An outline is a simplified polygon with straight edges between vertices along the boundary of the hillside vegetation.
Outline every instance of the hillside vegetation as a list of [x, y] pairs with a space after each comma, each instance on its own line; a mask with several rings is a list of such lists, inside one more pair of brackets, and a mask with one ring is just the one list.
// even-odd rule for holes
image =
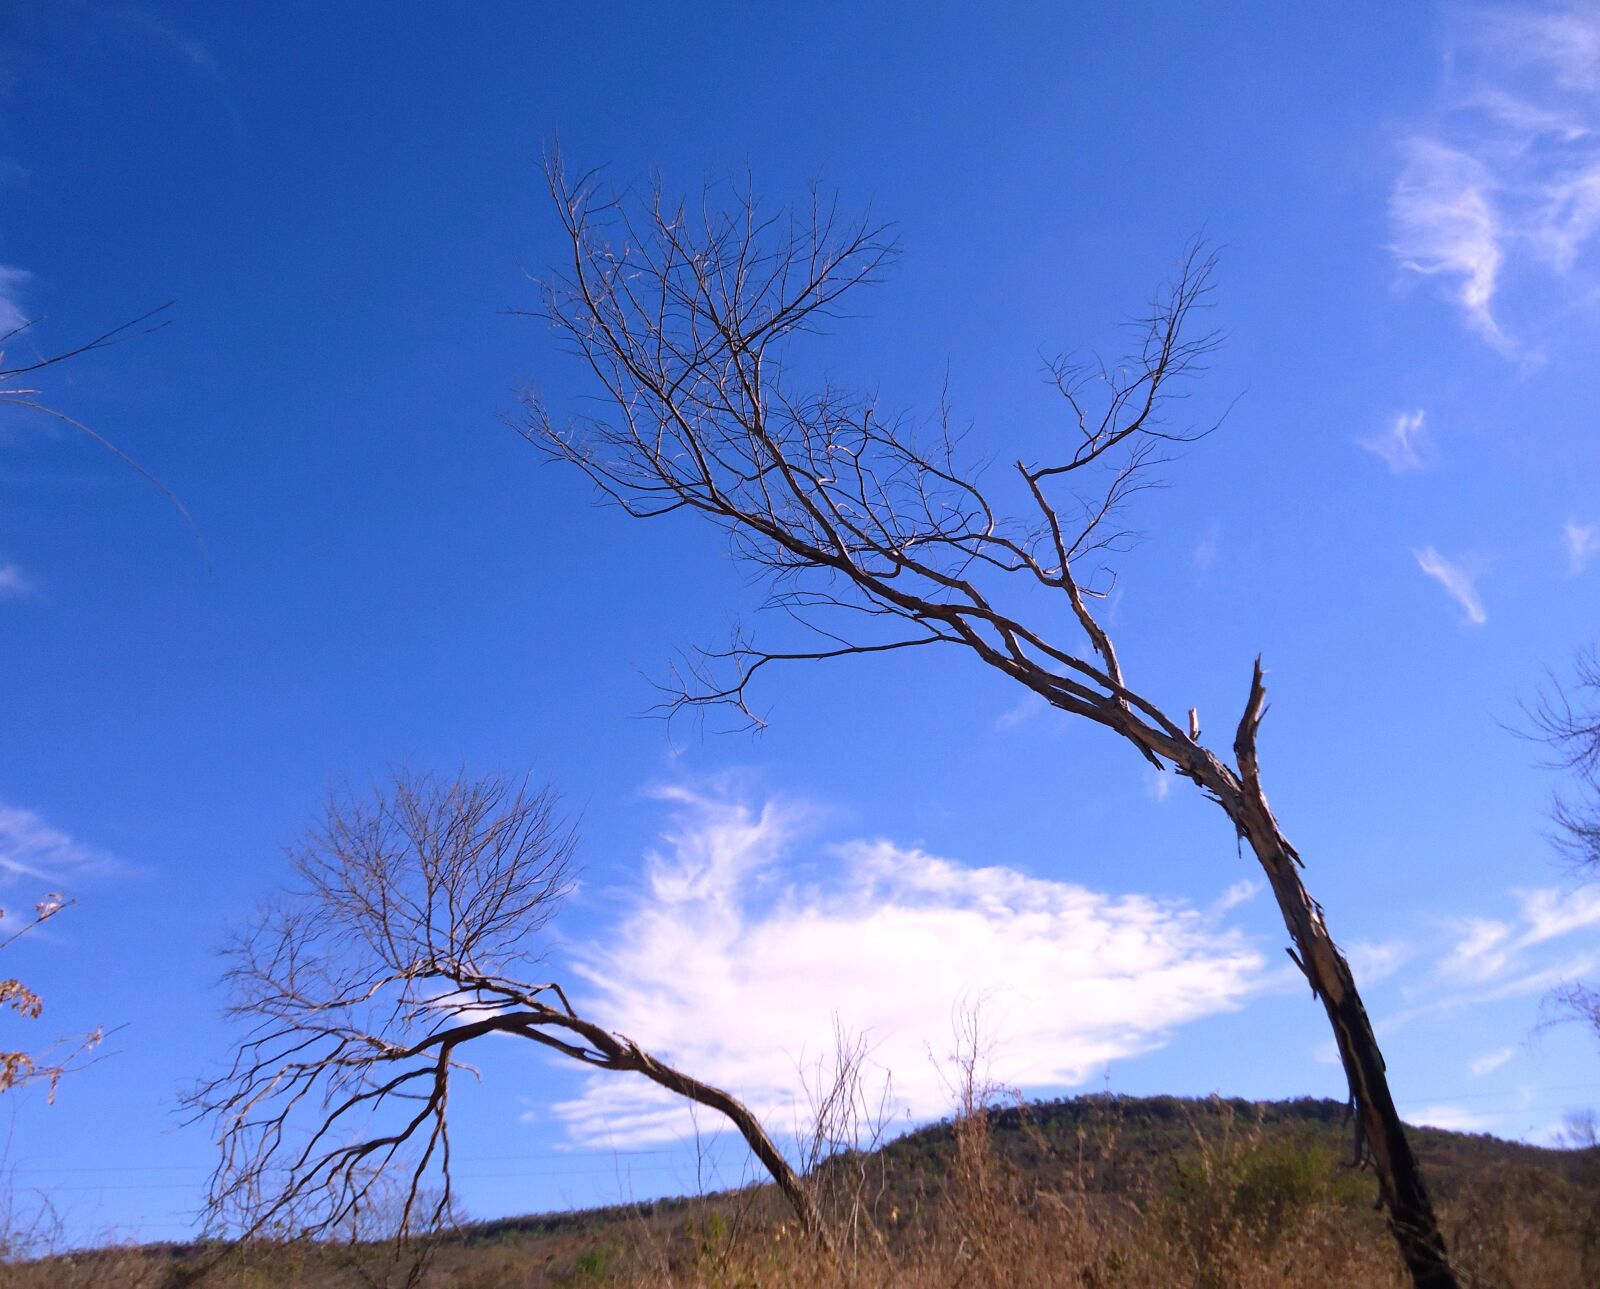
[[[1403, 1286], [1407, 1281], [1374, 1200], [1372, 1177], [1347, 1166], [1353, 1146], [1343, 1105], [1322, 1099], [1267, 1103], [1099, 1096], [975, 1110], [905, 1135], [872, 1152], [839, 1152], [811, 1176], [835, 1232], [831, 1254], [806, 1243], [770, 1185], [714, 1195], [466, 1225], [424, 1246], [286, 1244], [163, 1246], [103, 1250], [9, 1265], [3, 1283], [21, 1289], [296, 1287], [300, 1289], [540, 1289], [568, 1286], [1074, 1286], [1143, 1289], [1176, 1286]], [[1558, 1151], [1425, 1127], [1412, 1131], [1467, 1284], [1537, 1289], [1600, 1284], [1600, 1149]]]

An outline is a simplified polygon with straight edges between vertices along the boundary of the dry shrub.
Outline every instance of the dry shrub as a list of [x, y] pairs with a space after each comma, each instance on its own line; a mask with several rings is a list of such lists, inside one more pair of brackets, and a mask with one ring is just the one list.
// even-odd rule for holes
[[1171, 1175], [1155, 1208], [1175, 1256], [1187, 1271], [1183, 1282], [1204, 1289], [1261, 1284], [1385, 1283], [1390, 1277], [1403, 1284], [1387, 1248], [1376, 1261], [1371, 1254], [1384, 1238], [1384, 1226], [1371, 1212], [1371, 1183], [1352, 1170], [1338, 1169], [1325, 1142], [1305, 1137], [1268, 1136], [1258, 1115], [1243, 1122], [1232, 1105], [1214, 1097], [1208, 1106], [1209, 1126], [1186, 1112], [1194, 1150], [1171, 1158]]
[[[1020, 1105], [984, 1081], [974, 1061], [961, 1069], [950, 1131], [859, 1158], [846, 1148], [823, 1153], [815, 1181], [835, 1222], [854, 1224], [855, 1238], [837, 1238], [831, 1253], [803, 1235], [772, 1187], [533, 1222], [526, 1228], [470, 1228], [440, 1241], [417, 1289], [578, 1289], [606, 1285], [640, 1289], [1159, 1289], [1403, 1289], [1408, 1281], [1380, 1215], [1372, 1209], [1372, 1177], [1346, 1168], [1329, 1144], [1333, 1135], [1264, 1120], [1219, 1101], [1183, 1108], [1167, 1138], [1128, 1122], [1123, 1102], [1111, 1096], [1086, 1100], [1084, 1113], [1047, 1123], [1044, 1110]], [[1534, 1165], [1507, 1163], [1467, 1172], [1442, 1212], [1465, 1285], [1512, 1289], [1600, 1284], [1600, 1227], [1593, 1188]], [[193, 1278], [209, 1251], [112, 1250], [0, 1267], [0, 1289], [391, 1289], [409, 1279], [391, 1246], [258, 1243]], [[830, 1130], [840, 1142], [856, 1139], [849, 1114], [832, 1113]], [[859, 1087], [859, 1061], [845, 1060], [847, 1086]]]
[[1571, 1286], [1600, 1284], [1600, 1217], [1595, 1196], [1538, 1167], [1511, 1165], [1474, 1179], [1447, 1215], [1446, 1230], [1463, 1279], [1469, 1286]]

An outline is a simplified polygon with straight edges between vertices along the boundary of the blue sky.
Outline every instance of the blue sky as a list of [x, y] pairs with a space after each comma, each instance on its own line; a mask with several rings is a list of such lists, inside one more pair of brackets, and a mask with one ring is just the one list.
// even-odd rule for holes
[[[1600, 378], [1600, 8], [1231, 4], [1224, 19], [1171, 5], [710, 5], [587, 12], [550, 6], [119, 5], [60, 0], [7, 6], [0, 31], [0, 318], [40, 317], [7, 359], [56, 349], [175, 298], [165, 331], [45, 373], [47, 400], [113, 438], [185, 500], [210, 556], [150, 486], [79, 436], [9, 410], [0, 419], [0, 858], [8, 906], [60, 888], [80, 903], [7, 957], [46, 996], [48, 1033], [118, 1026], [101, 1062], [43, 1098], [7, 1097], [8, 1163], [20, 1189], [48, 1189], [75, 1236], [179, 1237], [191, 1229], [211, 1148], [174, 1119], [176, 1091], [226, 1052], [214, 946], [287, 876], [282, 854], [333, 783], [360, 783], [396, 764], [532, 771], [556, 780], [583, 819], [585, 882], [560, 923], [553, 958], [606, 1018], [748, 1095], [781, 1128], [834, 1016], [868, 1034], [905, 1117], [938, 1114], [952, 1014], [982, 1001], [999, 1078], [1041, 1095], [1088, 1088], [1275, 1096], [1342, 1092], [1318, 1010], [1288, 973], [1281, 926], [1215, 811], [1108, 738], [1034, 708], [961, 658], [902, 658], [775, 674], [761, 695], [772, 729], [755, 741], [637, 719], [676, 649], [717, 640], [760, 599], [715, 535], [686, 523], [628, 524], [506, 428], [525, 385], [567, 408], [592, 391], [527, 309], [559, 243], [538, 168], [548, 142], [630, 184], [658, 169], [671, 187], [747, 174], [775, 202], [817, 180], [896, 224], [904, 259], [823, 354], [834, 377], [926, 412], [948, 370], [953, 403], [994, 453], [1055, 423], [1039, 355], [1107, 345], [1197, 233], [1221, 248], [1216, 320], [1229, 336], [1194, 404], [1198, 415], [1241, 396], [1223, 432], [1190, 450], [1144, 509], [1111, 621], [1132, 683], [1219, 730], [1235, 721], [1257, 651], [1271, 670], [1263, 765], [1274, 804], [1364, 982], [1405, 1114], [1537, 1140], [1600, 1093], [1591, 1036], [1536, 1028], [1549, 984], [1600, 969], [1600, 901], [1556, 867], [1542, 832], [1551, 779], [1506, 727], [1543, 676], [1593, 636], [1600, 597]], [[693, 1187], [696, 1172], [671, 1110], [503, 1044], [458, 1105], [463, 1199], [477, 1217]]]

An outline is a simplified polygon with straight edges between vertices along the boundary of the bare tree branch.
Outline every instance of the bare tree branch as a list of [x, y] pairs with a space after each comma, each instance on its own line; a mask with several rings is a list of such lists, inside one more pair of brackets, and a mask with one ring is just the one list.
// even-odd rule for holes
[[815, 193], [799, 208], [767, 212], [748, 194], [708, 195], [694, 210], [656, 185], [638, 202], [606, 195], [594, 173], [571, 177], [556, 156], [548, 168], [550, 191], [571, 252], [562, 272], [542, 283], [542, 316], [598, 382], [610, 414], [560, 420], [538, 396], [528, 395], [522, 430], [545, 454], [581, 469], [603, 496], [637, 518], [696, 512], [728, 535], [734, 555], [770, 580], [770, 605], [813, 637], [802, 646], [766, 649], [739, 635], [729, 650], [703, 653], [675, 677], [667, 712], [723, 703], [755, 722], [747, 688], [769, 663], [888, 653], [927, 643], [951, 644], [1062, 710], [1113, 731], [1154, 765], [1191, 779], [1224, 813], [1265, 870], [1306, 976], [1328, 1015], [1344, 1063], [1364, 1161], [1373, 1165], [1398, 1248], [1419, 1288], [1455, 1286], [1423, 1179], [1389, 1092], [1381, 1053], [1347, 963], [1299, 876], [1300, 862], [1266, 802], [1256, 751], [1266, 692], [1258, 659], [1230, 761], [1201, 744], [1196, 720], [1180, 725], [1130, 683], [1112, 638], [1090, 606], [1115, 574], [1103, 565], [1134, 538], [1124, 519], [1129, 504], [1156, 486], [1174, 447], [1209, 435], [1220, 422], [1175, 423], [1168, 418], [1221, 339], [1201, 323], [1212, 289], [1214, 258], [1198, 243], [1183, 255], [1168, 287], [1134, 324], [1131, 350], [1117, 362], [1063, 358], [1046, 366], [1066, 413], [1052, 454], [991, 482], [951, 428], [947, 393], [927, 430], [823, 381], [804, 382], [796, 344], [842, 317], [847, 295], [882, 278], [897, 250], [884, 225], [845, 219]]
[[1537, 701], [1525, 710], [1531, 729], [1526, 732], [1545, 743], [1550, 750], [1549, 767], [1569, 774], [1576, 782], [1576, 791], [1569, 789], [1556, 797], [1551, 814], [1557, 829], [1555, 840], [1559, 848], [1577, 866], [1600, 871], [1600, 647], [1590, 646], [1576, 655], [1571, 681], [1563, 682], [1553, 677]]
[[[11, 406], [35, 412], [63, 423], [100, 446], [143, 478], [163, 496], [183, 520], [209, 568], [210, 558], [203, 537], [184, 503], [161, 479], [109, 439], [79, 420], [40, 400], [43, 390], [15, 383], [19, 377], [50, 368], [70, 360], [150, 334], [170, 325], [171, 317], [164, 316], [174, 303], [169, 301], [148, 312], [67, 349], [10, 367], [5, 366], [4, 353], [0, 350], [0, 407]], [[27, 332], [42, 320], [36, 318], [27, 320], [0, 336], [0, 347]]]
[[251, 1235], [271, 1230], [300, 1238], [356, 1229], [369, 1217], [380, 1184], [399, 1177], [399, 1234], [432, 1229], [448, 1219], [452, 1202], [449, 1102], [454, 1076], [477, 1073], [464, 1059], [467, 1047], [494, 1033], [527, 1039], [594, 1070], [634, 1073], [730, 1118], [812, 1232], [826, 1239], [808, 1190], [748, 1108], [730, 1094], [681, 1071], [577, 1012], [560, 984], [543, 978], [540, 937], [571, 885], [576, 832], [560, 817], [554, 792], [499, 777], [471, 780], [402, 775], [391, 789], [359, 801], [331, 800], [322, 821], [290, 854], [300, 887], [260, 917], [227, 951], [233, 1016], [248, 1027], [228, 1069], [188, 1094], [190, 1115], [213, 1122], [221, 1150], [207, 1205], [213, 1223]]
[[[1564, 682], [1552, 674], [1537, 700], [1523, 709], [1528, 725], [1514, 732], [1543, 742], [1548, 750], [1545, 767], [1565, 773], [1575, 783], [1556, 794], [1549, 813], [1556, 830], [1551, 838], [1558, 850], [1587, 881], [1600, 876], [1600, 646], [1591, 645], [1577, 652], [1571, 679]], [[1586, 1025], [1600, 1038], [1600, 993], [1589, 983], [1573, 980], [1556, 987], [1546, 1001], [1558, 1017]]]

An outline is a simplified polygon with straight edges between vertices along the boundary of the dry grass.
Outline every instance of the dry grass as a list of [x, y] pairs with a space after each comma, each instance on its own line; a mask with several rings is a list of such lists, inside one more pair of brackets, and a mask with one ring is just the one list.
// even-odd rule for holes
[[[114, 1250], [9, 1264], [0, 1269], [4, 1289], [568, 1289], [581, 1286], [680, 1286], [692, 1289], [964, 1289], [981, 1286], [1153, 1289], [1307, 1289], [1402, 1286], [1406, 1283], [1381, 1217], [1372, 1210], [1372, 1179], [1344, 1167], [1325, 1132], [1295, 1132], [1222, 1102], [1181, 1105], [1173, 1134], [1153, 1138], [1147, 1122], [1130, 1129], [1115, 1098], [1066, 1131], [1021, 1107], [994, 1109], [971, 1083], [958, 1090], [959, 1111], [947, 1129], [883, 1151], [839, 1153], [818, 1163], [814, 1183], [843, 1234], [833, 1256], [805, 1243], [769, 1186], [718, 1196], [462, 1230], [422, 1252], [384, 1244], [258, 1246], [244, 1250]], [[1600, 1217], [1594, 1173], [1524, 1162], [1507, 1149], [1488, 1165], [1490, 1144], [1457, 1139], [1478, 1148], [1478, 1162], [1449, 1170], [1440, 1210], [1464, 1282], [1497, 1289], [1555, 1289], [1600, 1283]]]

